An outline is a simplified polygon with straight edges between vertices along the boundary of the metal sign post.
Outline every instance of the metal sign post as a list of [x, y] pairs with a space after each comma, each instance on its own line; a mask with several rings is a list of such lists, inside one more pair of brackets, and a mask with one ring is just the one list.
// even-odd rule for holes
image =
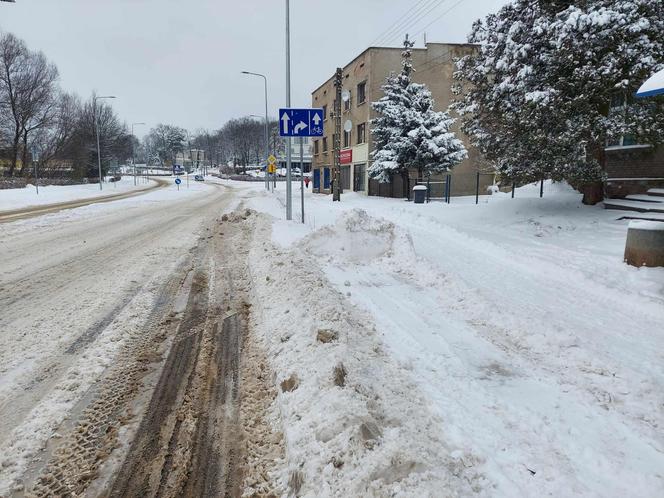
[[36, 193], [38, 196], [39, 190], [38, 165], [39, 157], [35, 148], [33, 146], [32, 153], [32, 157], [34, 172], [35, 181]]
[[[289, 108], [291, 104], [291, 69], [290, 65], [291, 61], [290, 54], [290, 1], [286, 0], [286, 104]], [[290, 136], [287, 140], [287, 165], [286, 175], [287, 179], [286, 198], [286, 220], [292, 220], [292, 195], [291, 172], [291, 140]]]
[[[302, 223], [304, 223], [304, 206], [303, 153], [303, 139], [306, 137], [319, 137], [323, 136], [324, 129], [323, 124], [323, 109], [318, 108], [306, 109], [299, 109], [283, 108], [279, 110], [280, 136], [289, 137], [288, 152], [287, 188], [291, 185], [290, 180], [290, 137], [300, 137], [300, 172], [301, 194], [302, 216]], [[287, 205], [287, 219], [292, 219], [292, 217], [288, 217], [290, 202]], [[290, 194], [287, 189], [287, 201], [290, 201]]]
[[300, 178], [301, 200], [301, 220], [303, 224], [305, 223], [304, 204], [304, 183], [303, 150], [303, 140], [302, 136], [300, 139]]
[[[269, 175], [272, 174], [274, 179], [274, 183], [276, 184], [276, 166], [277, 158], [271, 153], [268, 157], [268, 163], [267, 168], [265, 173], [266, 175], [266, 180], [269, 188], [270, 183], [269, 179], [270, 179]], [[274, 184], [272, 190], [274, 193]]]

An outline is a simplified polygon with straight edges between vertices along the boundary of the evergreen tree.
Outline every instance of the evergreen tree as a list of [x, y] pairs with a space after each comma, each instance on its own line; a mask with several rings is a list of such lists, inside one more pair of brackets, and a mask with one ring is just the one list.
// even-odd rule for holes
[[409, 168], [416, 168], [420, 178], [433, 174], [448, 171], [468, 156], [461, 141], [449, 129], [454, 121], [447, 113], [434, 111], [434, 101], [426, 85], [414, 83], [412, 79], [413, 67], [411, 57], [412, 42], [406, 37], [402, 60], [402, 71], [398, 74], [391, 74], [383, 87], [384, 95], [379, 101], [372, 103], [372, 108], [380, 115], [371, 122], [375, 145], [375, 149], [372, 153], [373, 162], [369, 169], [369, 175], [381, 181], [387, 182], [396, 174], [407, 176]]
[[643, 81], [664, 65], [664, 7], [661, 0], [601, 0], [534, 2], [530, 0], [515, 0], [495, 14], [475, 23], [468, 41], [479, 44], [479, 54], [460, 59], [456, 76], [460, 82], [456, 90], [462, 97], [453, 107], [464, 116], [462, 128], [505, 177], [516, 182], [534, 181], [542, 178], [565, 179], [578, 186], [598, 181], [602, 178], [602, 164], [605, 145], [627, 135], [636, 142], [655, 145], [664, 142], [664, 99], [639, 100], [632, 97]]

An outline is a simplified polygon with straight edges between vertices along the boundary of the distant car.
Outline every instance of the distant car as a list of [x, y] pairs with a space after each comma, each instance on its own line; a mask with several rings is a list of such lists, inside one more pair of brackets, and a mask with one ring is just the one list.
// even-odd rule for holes
[[197, 181], [204, 181], [204, 177], [202, 175], [198, 175], [198, 174], [194, 176], [194, 180]]

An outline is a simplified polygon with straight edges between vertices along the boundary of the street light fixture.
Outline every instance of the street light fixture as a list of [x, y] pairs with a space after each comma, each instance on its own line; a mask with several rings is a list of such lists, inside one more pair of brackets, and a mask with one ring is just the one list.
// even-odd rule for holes
[[268, 191], [269, 189], [269, 179], [267, 169], [268, 169], [269, 145], [269, 134], [268, 101], [267, 77], [263, 74], [246, 71], [242, 71], [242, 74], [249, 75], [260, 77], [264, 79], [265, 108], [265, 176], [265, 186]]
[[93, 99], [93, 109], [95, 122], [96, 134], [97, 147], [98, 157], [98, 166], [99, 182], [100, 190], [102, 190], [102, 177], [101, 158], [100, 147], [99, 130], [99, 126], [97, 110], [96, 104], [97, 100], [106, 99], [115, 99], [115, 96], [95, 96]]
[[134, 126], [141, 125], [145, 125], [145, 123], [141, 122], [137, 123], [132, 123], [131, 127], [132, 141], [132, 162], [134, 177], [134, 186], [137, 186], [136, 170], [134, 155], [134, 144], [133, 140], [134, 136]]

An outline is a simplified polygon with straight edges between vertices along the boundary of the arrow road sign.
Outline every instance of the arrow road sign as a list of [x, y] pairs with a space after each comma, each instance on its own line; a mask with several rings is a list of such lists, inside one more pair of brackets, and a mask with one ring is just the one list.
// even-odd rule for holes
[[315, 108], [309, 109], [296, 109], [287, 108], [279, 110], [280, 128], [280, 136], [311, 137], [318, 137], [323, 135], [323, 110]]
[[175, 180], [175, 184], [178, 185], [180, 185], [182, 182], [180, 178], [176, 178]]

